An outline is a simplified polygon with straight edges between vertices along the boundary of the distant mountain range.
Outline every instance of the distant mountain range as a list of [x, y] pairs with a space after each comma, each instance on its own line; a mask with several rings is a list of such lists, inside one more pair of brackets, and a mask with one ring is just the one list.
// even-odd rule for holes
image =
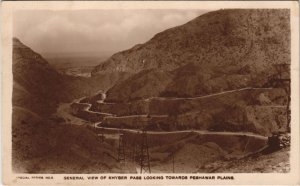
[[112, 51], [110, 52], [41, 52], [40, 54], [47, 59], [50, 58], [70, 58], [68, 57], [77, 58], [84, 58], [88, 57], [91, 58], [97, 58], [104, 59], [109, 57], [109, 56], [115, 52]]

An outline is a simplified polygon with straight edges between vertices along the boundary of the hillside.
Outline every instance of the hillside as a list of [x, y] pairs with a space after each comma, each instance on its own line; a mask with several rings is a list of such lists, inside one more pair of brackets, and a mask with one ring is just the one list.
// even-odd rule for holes
[[13, 171], [17, 173], [88, 173], [111, 172], [111, 168], [117, 168], [117, 162], [110, 154], [112, 154], [110, 146], [102, 143], [97, 140], [97, 135], [89, 130], [84, 126], [78, 126], [66, 124], [63, 122], [54, 122], [41, 117], [34, 113], [20, 107], [13, 107], [12, 137], [12, 151]]
[[[285, 87], [272, 84], [272, 78], [279, 74], [274, 64], [290, 64], [290, 36], [289, 11], [284, 9], [270, 10], [263, 9], [259, 10], [220, 10], [202, 15], [183, 25], [169, 29], [154, 36], [150, 41], [114, 55], [106, 61], [96, 67], [93, 72], [94, 77], [108, 73], [132, 73], [133, 75], [126, 80], [120, 81], [107, 91], [104, 103], [99, 103], [94, 109], [102, 112], [115, 114], [120, 117], [106, 117], [102, 124], [109, 126], [117, 126], [136, 127], [135, 114], [167, 115], [164, 119], [160, 118], [159, 125], [153, 127], [157, 130], [173, 130], [193, 128], [205, 130], [212, 130], [249, 131], [269, 136], [273, 131], [286, 130], [286, 115], [287, 93]], [[290, 75], [288, 70], [286, 76]]]
[[48, 115], [55, 112], [58, 102], [69, 102], [76, 98], [92, 93], [100, 89], [101, 85], [98, 79], [92, 78], [76, 77], [64, 75], [57, 72], [42, 56], [23, 44], [23, 43], [16, 38], [13, 38], [13, 78], [14, 82], [13, 91], [13, 105], [23, 107], [43, 115]]
[[150, 69], [152, 70], [146, 70], [131, 76], [123, 81], [119, 81], [116, 85], [109, 89], [107, 93], [108, 97], [107, 97], [106, 101], [111, 102], [128, 102], [126, 101], [141, 99], [159, 95], [170, 82], [171, 82], [173, 75], [172, 73], [154, 69]]
[[279, 63], [288, 62], [290, 58], [290, 34], [289, 17], [289, 10], [269, 10], [265, 9], [259, 10], [236, 10], [221, 10], [208, 13], [198, 17], [184, 25], [172, 28], [157, 34], [150, 40], [144, 44], [138, 45], [128, 50], [117, 53], [94, 69], [93, 74], [95, 75], [103, 73], [116, 71], [121, 72], [138, 72], [146, 69], [157, 68], [167, 70], [172, 70], [187, 63], [194, 62], [208, 66], [226, 65], [241, 64], [239, 65], [252, 64], [260, 64], [261, 69], [269, 63]]
[[74, 99], [98, 90], [95, 79], [81, 78], [76, 78], [60, 74], [40, 55], [23, 44], [22, 44], [16, 37], [13, 41], [13, 78], [12, 143], [12, 151], [13, 171], [19, 173], [87, 173], [112, 172], [112, 168], [117, 170], [116, 161], [110, 154], [112, 154], [110, 146], [99, 142], [96, 134], [85, 128], [85, 126], [78, 126], [67, 124], [65, 120], [54, 115], [52, 115], [56, 110], [58, 103], [63, 102], [69, 102]]
[[204, 69], [202, 65], [194, 63], [189, 63], [172, 71], [165, 71], [158, 69], [154, 69], [144, 70], [123, 81], [120, 81], [108, 90], [106, 102], [127, 102], [145, 98], [162, 96], [163, 97], [195, 97], [228, 90], [232, 90], [242, 88], [249, 86], [262, 86], [261, 84], [257, 85], [254, 84], [255, 81], [249, 72], [249, 67], [248, 65], [242, 68], [239, 68], [234, 66], [218, 68], [218, 67], [210, 69]]
[[[276, 73], [273, 64], [290, 63], [290, 35], [289, 14], [289, 10], [269, 10], [265, 9], [259, 10], [240, 10], [221, 10], [208, 13], [198, 17], [184, 25], [172, 28], [157, 34], [152, 39], [145, 43], [115, 54], [95, 68], [92, 72], [93, 77], [110, 73], [143, 73], [144, 70], [149, 70], [158, 69], [162, 71], [173, 71], [174, 77], [171, 82], [164, 83], [166, 86], [157, 91], [158, 95], [164, 91], [164, 95], [190, 96], [199, 95], [203, 95], [217, 91], [249, 86], [261, 87], [268, 82], [270, 76]], [[134, 82], [124, 81], [126, 85], [115, 87], [109, 91], [108, 100], [112, 99], [120, 92], [122, 87], [130, 87], [138, 84], [133, 77]], [[137, 81], [143, 82], [145, 86], [149, 81], [148, 73], [145, 73], [145, 77], [139, 77]], [[126, 96], [135, 94], [135, 89], [131, 92]], [[149, 92], [146, 86], [142, 92]]]

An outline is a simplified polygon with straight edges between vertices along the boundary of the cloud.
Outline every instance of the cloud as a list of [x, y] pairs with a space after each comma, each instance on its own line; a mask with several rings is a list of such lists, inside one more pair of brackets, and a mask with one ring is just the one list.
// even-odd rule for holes
[[43, 10], [33, 10], [31, 11], [19, 11], [14, 14], [14, 36], [18, 38], [36, 51], [42, 53], [56, 53], [79, 52], [96, 52], [100, 54], [112, 54], [116, 52], [130, 48], [134, 45], [139, 43], [143, 43], [152, 38], [155, 34], [171, 27], [183, 24], [200, 15], [206, 12], [205, 10], [100, 10], [53, 11]]

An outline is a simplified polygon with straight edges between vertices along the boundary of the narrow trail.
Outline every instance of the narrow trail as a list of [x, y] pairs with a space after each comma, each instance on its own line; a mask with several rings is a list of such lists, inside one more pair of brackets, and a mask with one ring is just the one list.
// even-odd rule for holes
[[206, 98], [220, 95], [230, 93], [238, 92], [248, 90], [268, 90], [273, 88], [258, 88], [246, 87], [244, 88], [238, 89], [226, 91], [224, 91], [217, 93], [201, 96], [192, 97], [184, 98], [175, 98], [159, 97], [151, 97], [144, 100], [149, 101], [153, 99], [164, 100], [192, 100]]
[[[148, 115], [143, 114], [141, 115], [133, 115], [119, 116], [109, 116], [107, 117], [120, 118], [124, 118], [139, 117], [148, 117]], [[168, 115], [156, 115], [152, 114], [154, 115], [151, 114], [151, 117], [168, 117]]]

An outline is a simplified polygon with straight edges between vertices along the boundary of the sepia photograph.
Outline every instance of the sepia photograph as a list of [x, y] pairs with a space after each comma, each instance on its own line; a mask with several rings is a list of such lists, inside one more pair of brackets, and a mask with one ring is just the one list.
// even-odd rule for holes
[[[143, 179], [159, 180], [178, 179], [219, 179], [217, 174], [228, 173], [222, 179], [234, 179], [235, 173], [261, 174], [274, 173], [286, 175], [291, 173], [291, 140], [293, 132], [292, 103], [299, 112], [298, 97], [293, 101], [291, 83], [293, 79], [291, 74], [292, 56], [292, 33], [291, 8], [230, 8], [198, 6], [194, 8], [144, 8], [126, 9], [121, 6], [117, 8], [99, 9], [46, 9], [42, 8], [18, 9], [12, 12], [11, 25], [11, 37], [6, 38], [11, 44], [11, 60], [10, 64], [12, 79], [11, 103], [11, 125], [4, 126], [10, 128], [10, 163], [12, 174], [21, 175], [39, 175], [41, 179], [49, 179], [41, 175], [64, 175], [63, 180], [80, 180], [91, 179], [80, 175], [93, 174], [100, 180], [101, 175], [117, 175], [119, 180], [139, 179], [144, 175]], [[33, 176], [19, 176], [18, 179], [35, 181]]]

